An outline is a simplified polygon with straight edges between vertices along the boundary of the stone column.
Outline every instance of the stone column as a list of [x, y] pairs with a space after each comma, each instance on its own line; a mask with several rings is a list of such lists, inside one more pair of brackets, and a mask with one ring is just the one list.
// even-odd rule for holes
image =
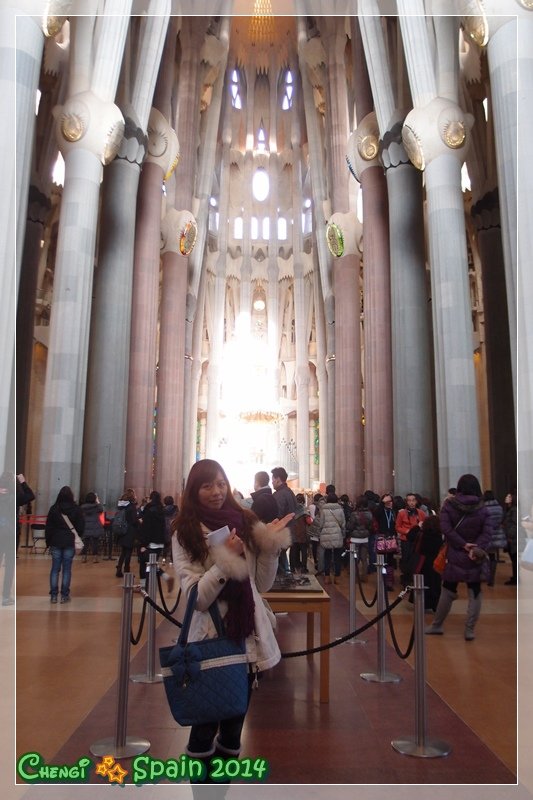
[[17, 471], [25, 471], [26, 444], [32, 365], [32, 361], [35, 315], [35, 306], [41, 248], [41, 242], [44, 238], [44, 227], [51, 208], [50, 199], [33, 183], [29, 188], [28, 209], [19, 291], [19, 301], [17, 311], [16, 343], [17, 347], [16, 369], [17, 415], [16, 457]]
[[422, 176], [409, 161], [401, 137], [403, 114], [395, 109], [393, 85], [379, 16], [373, 16], [375, 3], [366, 1], [363, 6], [365, 15], [360, 18], [362, 38], [380, 134], [381, 161], [386, 171], [389, 213], [391, 304], [392, 386], [392, 402], [394, 450], [394, 492], [403, 495], [413, 490], [429, 497], [437, 497], [434, 475], [433, 440], [427, 433], [433, 429], [432, 396], [431, 321], [426, 280], [424, 231], [420, 221], [423, 207]]
[[471, 211], [476, 229], [479, 254], [482, 264], [481, 273], [482, 277], [488, 414], [488, 433], [490, 444], [491, 487], [497, 498], [504, 498], [510, 486], [516, 484], [516, 443], [514, 417], [508, 412], [513, 405], [513, 382], [510, 355], [509, 326], [506, 304], [501, 301], [506, 294], [505, 275], [497, 189], [493, 190], [476, 202]]
[[[54, 278], [54, 302], [51, 314], [48, 361], [44, 396], [40, 467], [37, 492], [37, 510], [41, 513], [48, 509], [62, 485], [70, 485], [77, 496], [80, 488], [83, 427], [84, 423], [90, 315], [97, 222], [102, 166], [114, 159], [124, 132], [124, 120], [118, 108], [112, 103], [116, 90], [118, 69], [109, 70], [107, 82], [102, 78], [98, 83], [99, 96], [93, 90], [88, 69], [90, 61], [85, 51], [73, 62], [70, 86], [73, 93], [62, 107], [57, 110], [56, 125], [58, 140], [65, 162], [65, 182], [62, 199]], [[121, 62], [128, 22], [128, 16], [111, 16], [100, 19], [99, 36], [94, 55], [95, 63], [101, 58], [112, 58], [110, 63]], [[74, 46], [86, 41], [84, 24], [73, 26]], [[125, 4], [120, 10], [128, 11]]]
[[[414, 108], [406, 117], [402, 133], [404, 145], [411, 160], [419, 169], [425, 169], [426, 185], [429, 258], [431, 274], [435, 364], [437, 438], [439, 471], [439, 496], [443, 496], [450, 485], [454, 485], [461, 473], [481, 473], [479, 434], [472, 340], [472, 327], [461, 177], [461, 167], [469, 140], [469, 131], [472, 119], [451, 100], [437, 97], [427, 31], [424, 18], [401, 15], [400, 19]], [[403, 12], [403, 0], [399, 0], [399, 10]]]
[[83, 491], [95, 491], [106, 506], [111, 509], [124, 491], [128, 389], [130, 358], [130, 339], [136, 206], [141, 166], [145, 156], [147, 143], [146, 131], [168, 17], [165, 0], [151, 3], [151, 7], [161, 15], [143, 18], [140, 25], [138, 53], [130, 66], [136, 77], [128, 96], [121, 101], [125, 120], [124, 137], [116, 158], [108, 167], [104, 175], [98, 261], [94, 283], [94, 302], [91, 329], [83, 456], [82, 483]]
[[183, 410], [184, 406], [183, 385], [185, 347], [184, 330], [184, 309], [179, 308], [179, 300], [185, 300], [187, 287], [187, 260], [180, 253], [179, 238], [185, 226], [193, 220], [189, 212], [179, 212], [175, 209], [170, 209], [165, 218], [162, 229], [162, 267], [163, 273], [160, 315], [159, 367], [157, 378], [157, 407], [158, 411], [156, 447], [155, 477], [154, 484], [163, 496], [172, 495], [176, 500], [182, 487], [182, 457], [181, 444], [183, 425]]
[[325, 74], [324, 66], [326, 59], [326, 54], [318, 38], [308, 41], [305, 26], [305, 16], [298, 16], [298, 51], [306, 125], [309, 147], [309, 163], [314, 166], [311, 170], [311, 180], [315, 233], [314, 245], [317, 250], [317, 261], [319, 269], [321, 293], [325, 316], [326, 347], [325, 364], [326, 384], [323, 388], [327, 397], [327, 405], [324, 416], [320, 418], [320, 436], [326, 452], [321, 454], [321, 469], [324, 468], [327, 483], [334, 479], [335, 461], [335, 301], [333, 292], [331, 270], [331, 257], [326, 244], [323, 226], [331, 211], [330, 205], [327, 201], [325, 180], [326, 168], [320, 125], [307, 67], [312, 67], [315, 73]]
[[130, 344], [130, 372], [126, 442], [126, 466], [125, 485], [134, 488], [139, 498], [153, 488], [153, 433], [156, 379], [158, 310], [159, 294], [161, 207], [162, 188], [165, 177], [177, 160], [179, 152], [177, 137], [165, 118], [157, 109], [152, 108], [148, 125], [148, 154], [141, 173], [137, 198], [137, 211], [133, 275], [132, 317]]
[[[363, 435], [361, 423], [362, 403], [359, 377], [361, 373], [361, 353], [358, 318], [359, 300], [359, 258], [357, 253], [346, 253], [333, 261], [336, 342], [335, 355], [335, 430], [342, 433], [342, 446], [335, 448], [335, 471], [333, 480], [339, 491], [353, 494], [354, 488], [363, 486]], [[329, 121], [330, 137], [327, 147], [331, 177], [331, 201], [334, 212], [345, 213], [349, 211], [348, 177], [349, 173], [346, 164], [346, 151], [348, 135], [348, 104], [344, 52], [346, 45], [344, 29], [344, 19], [331, 18], [327, 37]], [[353, 339], [347, 337], [348, 329]], [[357, 324], [353, 324], [354, 316]]]

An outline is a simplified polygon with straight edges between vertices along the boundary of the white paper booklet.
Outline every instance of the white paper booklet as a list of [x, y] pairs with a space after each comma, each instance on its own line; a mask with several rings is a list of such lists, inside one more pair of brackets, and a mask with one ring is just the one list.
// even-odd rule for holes
[[229, 537], [232, 534], [228, 526], [223, 526], [222, 528], [218, 529], [207, 534], [207, 540], [208, 546], [211, 546], [223, 544]]

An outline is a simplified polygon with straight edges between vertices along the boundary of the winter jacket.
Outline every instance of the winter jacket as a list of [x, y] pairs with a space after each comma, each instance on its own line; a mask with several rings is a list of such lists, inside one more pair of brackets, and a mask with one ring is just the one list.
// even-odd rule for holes
[[[277, 516], [280, 520], [286, 515], [290, 513], [296, 513], [298, 510], [298, 504], [294, 493], [286, 483], [283, 483], [274, 493], [274, 497], [276, 501], [278, 510]], [[288, 527], [291, 533], [291, 544], [295, 544], [295, 521], [294, 518], [288, 523]]]
[[47, 516], [45, 528], [45, 539], [47, 547], [69, 548], [74, 546], [74, 536], [62, 515], [65, 514], [69, 519], [79, 535], [82, 537], [85, 529], [85, 519], [81, 509], [75, 502], [64, 502], [59, 504], [53, 504], [50, 508]]
[[85, 523], [84, 538], [89, 537], [99, 538], [103, 533], [104, 530], [100, 519], [100, 515], [103, 511], [103, 506], [98, 503], [82, 503], [81, 509], [85, 519]]
[[376, 533], [386, 536], [396, 536], [395, 521], [395, 513], [393, 509], [386, 508], [383, 503], [380, 502], [374, 511], [374, 524], [373, 526]]
[[342, 548], [344, 545], [345, 529], [345, 518], [343, 508], [337, 503], [326, 503], [320, 508], [318, 526], [319, 524], [319, 541], [321, 546], [325, 549], [329, 549]]
[[482, 500], [476, 496], [457, 494], [452, 498], [446, 500], [441, 508], [440, 517], [441, 531], [448, 543], [447, 562], [442, 577], [443, 581], [458, 582], [478, 582], [486, 578], [486, 569], [483, 563], [479, 564], [472, 560], [464, 548], [466, 542], [474, 543], [479, 547], [486, 551], [489, 547], [492, 536], [492, 525], [489, 513]]
[[165, 544], [165, 534], [166, 530], [164, 509], [162, 504], [149, 501], [144, 508], [139, 534], [139, 543], [141, 547], [147, 547], [151, 543], [162, 546]]
[[256, 491], [251, 493], [252, 502], [251, 509], [261, 521], [267, 523], [272, 521], [278, 517], [278, 505], [270, 487], [266, 486]]
[[298, 503], [298, 509], [295, 515], [295, 530], [294, 535], [295, 539], [295, 543], [304, 544], [308, 541], [308, 520], [310, 517], [306, 508], [303, 504]]
[[504, 513], [502, 507], [498, 501], [495, 499], [486, 501], [485, 500], [484, 504], [488, 511], [492, 526], [492, 535], [489, 547], [489, 550], [494, 551], [500, 548], [502, 549], [507, 546], [507, 539], [504, 531], [502, 527], [502, 522]]
[[[202, 564], [198, 561], [191, 562], [190, 556], [179, 544], [175, 536], [172, 540], [174, 570], [178, 575], [183, 593], [187, 597], [192, 586], [198, 583], [198, 597], [195, 611], [192, 618], [189, 636], [191, 642], [215, 637], [216, 633], [213, 622], [208, 610], [210, 605], [216, 601], [228, 578], [239, 580], [250, 578], [254, 602], [254, 633], [246, 639], [246, 650], [249, 662], [264, 670], [272, 667], [282, 658], [274, 633], [276, 621], [272, 612], [259, 593], [270, 590], [276, 575], [280, 549], [289, 545], [290, 535], [288, 529], [272, 533], [263, 522], [255, 522], [250, 533], [260, 549], [259, 555], [245, 547], [245, 558], [240, 557], [224, 545], [210, 547], [206, 561]], [[221, 599], [218, 606], [223, 619], [227, 612], [227, 603]], [[207, 536], [208, 530], [202, 526], [203, 533]]]
[[407, 541], [407, 535], [411, 529], [417, 525], [425, 519], [427, 515], [425, 512], [417, 508], [412, 509], [404, 508], [398, 511], [395, 522], [395, 528], [400, 540]]
[[371, 512], [366, 509], [352, 511], [346, 529], [346, 534], [348, 537], [359, 538], [367, 538], [372, 531], [373, 518]]
[[165, 542], [170, 545], [172, 533], [171, 524], [174, 518], [179, 510], [177, 504], [171, 504], [169, 505], [164, 505], [163, 508], [165, 520]]

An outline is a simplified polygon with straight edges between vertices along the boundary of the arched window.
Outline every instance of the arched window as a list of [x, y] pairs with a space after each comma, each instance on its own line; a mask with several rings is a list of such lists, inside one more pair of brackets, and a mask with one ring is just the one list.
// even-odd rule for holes
[[269, 217], [265, 217], [262, 222], [262, 238], [266, 240], [270, 239], [269, 238], [270, 226], [270, 221]]
[[288, 110], [292, 107], [293, 93], [293, 77], [289, 68], [285, 74], [284, 85], [284, 92], [282, 102], [282, 110]]
[[257, 150], [260, 152], [264, 152], [266, 149], [266, 136], [262, 120], [257, 134]]
[[277, 225], [278, 233], [278, 240], [287, 240], [287, 220], [283, 217], [278, 217]]
[[234, 221], [234, 238], [237, 239], [242, 240], [243, 236], [243, 217], [236, 217]]
[[258, 221], [257, 217], [253, 216], [251, 219], [251, 236], [252, 240], [257, 240], [258, 238]]
[[256, 200], [260, 202], [264, 201], [267, 197], [269, 193], [269, 177], [267, 171], [261, 167], [254, 172], [252, 186], [253, 195]]
[[240, 75], [238, 69], [233, 69], [231, 77], [231, 86], [232, 106], [238, 110], [242, 109], [242, 104], [240, 90]]

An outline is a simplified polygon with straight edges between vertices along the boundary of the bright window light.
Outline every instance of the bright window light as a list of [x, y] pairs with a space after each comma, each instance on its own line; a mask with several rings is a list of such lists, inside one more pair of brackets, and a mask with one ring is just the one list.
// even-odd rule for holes
[[243, 236], [243, 221], [242, 217], [237, 217], [234, 221], [234, 238], [242, 240]]
[[471, 191], [471, 184], [467, 166], [466, 162], [462, 165], [461, 174], [461, 181], [462, 191]]
[[58, 152], [57, 159], [53, 169], [52, 178], [54, 184], [58, 186], [64, 186], [65, 169], [65, 165], [64, 160], [60, 152]]
[[39, 110], [39, 106], [41, 97], [41, 91], [38, 89], [37, 88], [36, 95], [36, 101], [35, 114], [37, 115]]
[[255, 216], [251, 218], [251, 236], [252, 240], [257, 240], [258, 238], [258, 220]]
[[253, 177], [252, 189], [254, 198], [258, 201], [262, 202], [266, 199], [269, 193], [269, 179], [268, 174], [265, 169], [261, 168], [257, 169]]
[[285, 218], [279, 216], [278, 221], [278, 240], [287, 240], [287, 222]]
[[263, 219], [262, 226], [262, 238], [266, 240], [270, 239], [269, 238], [270, 219], [267, 217]]

